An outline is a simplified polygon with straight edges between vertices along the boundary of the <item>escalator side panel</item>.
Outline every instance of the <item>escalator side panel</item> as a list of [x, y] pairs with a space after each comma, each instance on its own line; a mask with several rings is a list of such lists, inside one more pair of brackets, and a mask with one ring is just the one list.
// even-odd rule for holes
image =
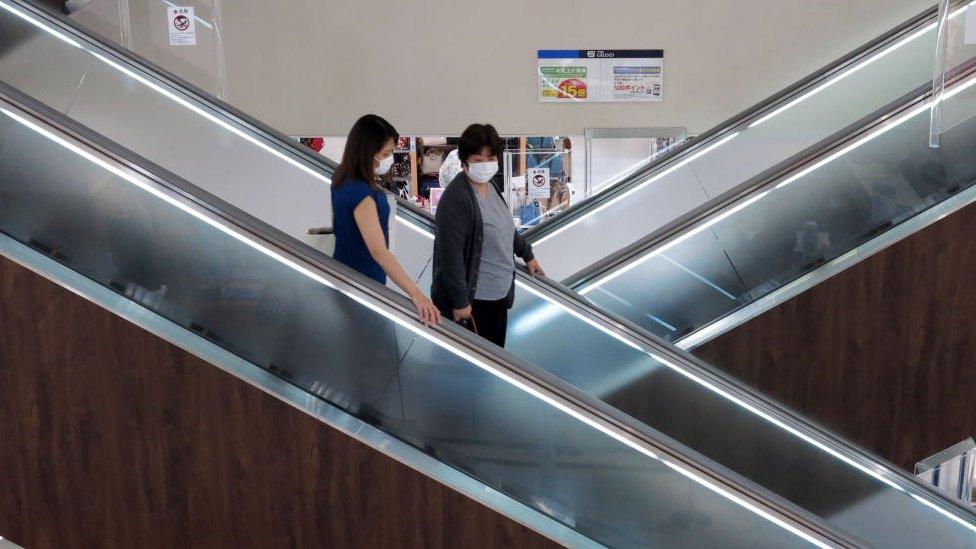
[[974, 342], [969, 330], [976, 320], [976, 293], [972, 290], [971, 275], [976, 267], [972, 236], [976, 226], [976, 208], [969, 206], [749, 321], [695, 349], [695, 353], [763, 391], [776, 397], [910, 471], [919, 459], [971, 436], [976, 419], [976, 404], [971, 397], [976, 388], [976, 376], [971, 375]]
[[[339, 276], [318, 274], [245, 236], [166, 191], [18, 115], [5, 111], [0, 118], [0, 131], [6, 137], [0, 150], [0, 231], [248, 361], [262, 367], [299, 388], [336, 405], [477, 480], [603, 544], [626, 547], [691, 544], [772, 547], [805, 545], [804, 540], [754, 512], [716, 493], [715, 489], [604, 429], [556, 405], [459, 348], [447, 345], [412, 320], [398, 316], [353, 292], [338, 290]], [[691, 512], [709, 527], [693, 529], [675, 527]], [[346, 274], [343, 268], [328, 262], [329, 268]]]
[[0, 467], [0, 532], [25, 547], [152, 547], [391, 546], [410, 540], [437, 539], [448, 545], [497, 547], [507, 543], [541, 548], [558, 546], [539, 534], [330, 427], [312, 417], [5, 258], [0, 258], [0, 314], [2, 318], [0, 388], [9, 397], [0, 400], [0, 430], [3, 434], [4, 467]]

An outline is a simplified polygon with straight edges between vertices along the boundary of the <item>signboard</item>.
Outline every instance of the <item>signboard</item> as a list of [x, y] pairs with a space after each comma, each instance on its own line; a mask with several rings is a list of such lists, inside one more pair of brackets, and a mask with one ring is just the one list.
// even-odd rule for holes
[[195, 18], [194, 7], [167, 6], [167, 19], [169, 39], [169, 44], [172, 46], [196, 45]]
[[526, 173], [527, 196], [530, 198], [542, 198], [546, 199], [550, 198], [550, 188], [551, 184], [550, 171], [549, 167], [538, 167], [534, 168], [527, 168]]
[[664, 50], [538, 50], [538, 102], [663, 102], [664, 88], [663, 76], [664, 66]]

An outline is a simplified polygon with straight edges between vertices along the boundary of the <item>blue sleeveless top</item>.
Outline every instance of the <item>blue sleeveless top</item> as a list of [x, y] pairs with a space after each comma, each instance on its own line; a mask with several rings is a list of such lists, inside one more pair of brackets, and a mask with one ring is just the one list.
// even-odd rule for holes
[[376, 190], [363, 180], [346, 180], [338, 189], [333, 184], [331, 191], [333, 218], [333, 229], [336, 241], [335, 245], [334, 258], [339, 261], [382, 284], [386, 284], [386, 275], [380, 266], [371, 256], [354, 217], [354, 210], [364, 199], [370, 198], [375, 201], [385, 242], [389, 246], [389, 218], [390, 208], [385, 192]]

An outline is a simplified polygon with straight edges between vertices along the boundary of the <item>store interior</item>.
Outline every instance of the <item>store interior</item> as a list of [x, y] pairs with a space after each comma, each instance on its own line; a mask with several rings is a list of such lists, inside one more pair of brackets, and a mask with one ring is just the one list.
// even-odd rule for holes
[[[506, 136], [498, 174], [492, 182], [508, 203], [517, 226], [524, 229], [534, 226], [580, 202], [603, 191], [647, 163], [667, 153], [689, 138], [683, 128], [652, 128], [637, 130], [619, 130], [605, 138], [602, 134], [567, 136]], [[400, 137], [395, 150], [395, 162], [385, 182], [388, 191], [415, 204], [428, 212], [435, 213], [440, 195], [461, 169], [457, 154], [458, 136], [405, 136]], [[346, 141], [345, 137], [302, 136], [295, 139], [338, 164]]]

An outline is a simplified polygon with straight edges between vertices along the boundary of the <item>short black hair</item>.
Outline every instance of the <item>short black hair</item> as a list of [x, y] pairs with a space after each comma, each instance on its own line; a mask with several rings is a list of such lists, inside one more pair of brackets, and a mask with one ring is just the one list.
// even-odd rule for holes
[[460, 137], [458, 147], [458, 155], [459, 159], [464, 165], [468, 164], [468, 159], [474, 155], [480, 154], [483, 149], [487, 147], [492, 153], [492, 154], [500, 159], [502, 151], [502, 141], [494, 127], [490, 124], [484, 124], [476, 123], [468, 126], [464, 131]]

